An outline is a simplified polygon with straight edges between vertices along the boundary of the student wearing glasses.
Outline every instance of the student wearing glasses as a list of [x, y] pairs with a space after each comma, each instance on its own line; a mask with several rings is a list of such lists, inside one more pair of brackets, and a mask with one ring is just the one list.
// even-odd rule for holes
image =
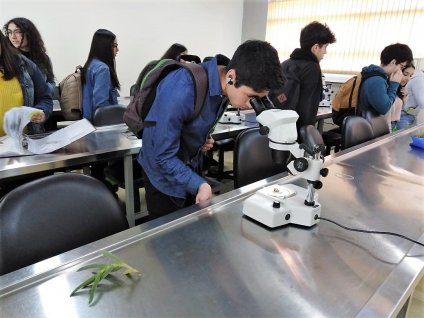
[[[5, 135], [3, 124], [4, 114], [14, 107], [27, 106], [33, 107], [44, 111], [33, 115], [30, 119], [31, 121], [27, 126], [29, 134], [41, 133], [43, 128], [43, 124], [53, 111], [53, 103], [48, 86], [44, 79], [43, 74], [33, 62], [22, 55], [14, 48], [9, 44], [5, 36], [0, 31], [0, 137]], [[35, 178], [46, 175], [46, 173], [42, 173], [32, 174], [12, 181], [8, 180], [0, 180], [0, 198], [14, 188]]]
[[[118, 101], [120, 85], [117, 75], [115, 65], [115, 58], [119, 50], [116, 35], [110, 31], [105, 29], [99, 29], [94, 34], [92, 39], [91, 46], [87, 60], [83, 66], [81, 76], [83, 88], [83, 117], [92, 122], [96, 108], [118, 104]], [[99, 163], [91, 166], [91, 175], [104, 183], [112, 192], [116, 192], [118, 188], [116, 185], [113, 185], [106, 180], [104, 172], [107, 163]]]
[[22, 55], [14, 48], [8, 44], [6, 37], [0, 31], [0, 136], [4, 136], [3, 123], [3, 118], [5, 113], [13, 107], [28, 106], [42, 110], [43, 112], [33, 116], [28, 127], [30, 134], [42, 133], [44, 130], [43, 124], [53, 111], [53, 103], [51, 93], [41, 71], [33, 62]]
[[404, 75], [402, 73], [405, 68], [412, 63], [413, 58], [413, 54], [411, 50], [406, 44], [397, 43], [388, 46], [384, 48], [380, 55], [380, 66], [372, 64], [362, 69], [363, 74], [374, 72], [380, 73], [384, 76], [372, 76], [362, 83], [362, 84], [359, 96], [359, 105], [358, 109], [361, 115], [365, 117], [368, 110], [372, 111], [378, 115], [384, 115], [389, 112], [395, 100], [397, 91]]
[[40, 33], [34, 24], [26, 18], [19, 17], [9, 20], [4, 26], [4, 31], [7, 36], [8, 42], [14, 47], [18, 49], [20, 53], [35, 63], [42, 72], [52, 94], [56, 84], [51, 61], [48, 55], [47, 55], [43, 40]]
[[120, 85], [117, 75], [115, 65], [115, 58], [119, 50], [117, 40], [115, 34], [105, 29], [99, 29], [94, 33], [91, 44], [90, 52], [82, 70], [83, 98], [83, 117], [91, 121], [93, 117], [95, 110], [99, 107], [110, 105], [118, 104], [118, 101]]

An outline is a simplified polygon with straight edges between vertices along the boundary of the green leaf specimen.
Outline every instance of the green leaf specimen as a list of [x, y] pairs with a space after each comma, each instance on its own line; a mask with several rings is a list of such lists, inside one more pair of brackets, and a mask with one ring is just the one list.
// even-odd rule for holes
[[78, 291], [84, 288], [90, 288], [89, 295], [89, 304], [91, 304], [93, 300], [98, 286], [100, 282], [110, 274], [119, 270], [124, 269], [126, 270], [121, 274], [127, 276], [132, 274], [136, 274], [141, 275], [139, 271], [126, 263], [121, 259], [115, 255], [107, 251], [102, 251], [103, 255], [113, 260], [115, 262], [108, 264], [91, 264], [81, 267], [78, 271], [90, 269], [96, 270], [90, 278], [83, 282], [74, 289], [70, 295], [71, 297], [75, 295]]

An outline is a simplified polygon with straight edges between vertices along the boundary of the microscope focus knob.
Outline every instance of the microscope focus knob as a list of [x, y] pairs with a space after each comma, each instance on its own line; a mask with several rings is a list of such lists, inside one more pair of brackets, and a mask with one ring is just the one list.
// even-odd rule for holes
[[259, 131], [260, 134], [263, 135], [268, 135], [270, 130], [269, 129], [267, 126], [260, 126]]
[[317, 180], [318, 181], [314, 181], [313, 184], [314, 188], [317, 189], [317, 190], [322, 188], [323, 184], [321, 181]]
[[327, 176], [329, 172], [328, 168], [324, 168], [320, 170], [320, 174], [322, 177], [326, 177]]
[[307, 170], [308, 166], [308, 161], [304, 158], [296, 158], [294, 161], [294, 167], [298, 172], [302, 172], [306, 170]]

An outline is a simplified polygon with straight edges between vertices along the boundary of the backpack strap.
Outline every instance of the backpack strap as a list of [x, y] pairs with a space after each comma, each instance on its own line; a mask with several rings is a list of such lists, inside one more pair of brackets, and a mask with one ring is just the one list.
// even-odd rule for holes
[[208, 78], [206, 70], [201, 66], [197, 64], [189, 63], [183, 63], [183, 67], [187, 69], [192, 77], [195, 88], [195, 100], [194, 111], [190, 117], [187, 122], [188, 123], [194, 120], [199, 114], [205, 100], [208, 89]]

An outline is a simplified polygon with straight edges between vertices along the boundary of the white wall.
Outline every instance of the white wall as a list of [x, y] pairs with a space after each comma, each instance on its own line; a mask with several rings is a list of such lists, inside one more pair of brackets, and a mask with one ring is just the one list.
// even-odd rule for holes
[[265, 40], [266, 35], [266, 31], [268, 8], [268, 0], [244, 0], [243, 13], [242, 36], [242, 42], [247, 40], [254, 39]]
[[203, 57], [220, 53], [231, 57], [237, 47], [242, 41], [243, 0], [51, 0], [0, 0], [0, 23], [2, 27], [9, 19], [20, 16], [28, 18], [34, 22], [42, 35], [58, 81], [62, 79], [79, 64], [83, 64], [87, 58], [93, 33], [100, 28], [108, 29], [117, 35], [120, 50], [116, 59], [118, 76], [121, 83], [121, 96], [129, 95], [130, 86], [134, 83], [140, 71], [149, 60], [158, 59], [173, 42], [183, 43], [191, 53]]

